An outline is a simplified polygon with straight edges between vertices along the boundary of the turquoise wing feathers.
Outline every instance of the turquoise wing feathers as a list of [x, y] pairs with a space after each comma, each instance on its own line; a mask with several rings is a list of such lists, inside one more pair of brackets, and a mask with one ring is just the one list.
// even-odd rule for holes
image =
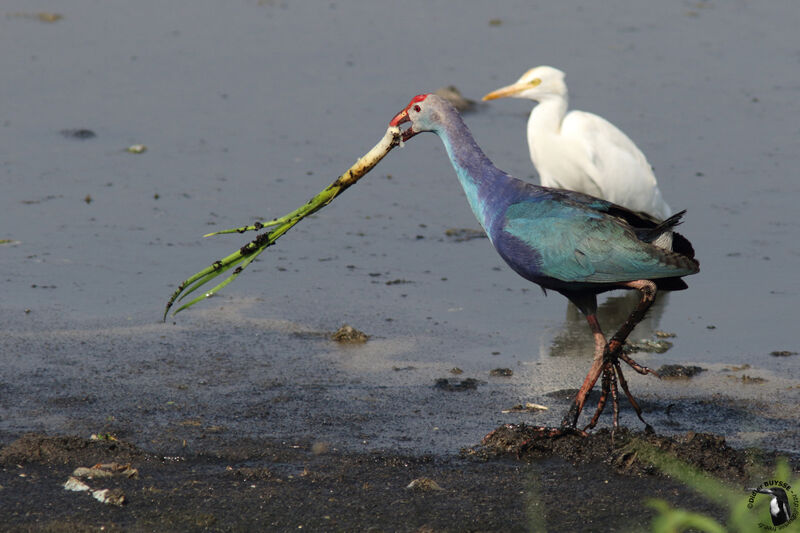
[[539, 275], [567, 282], [606, 283], [644, 279], [662, 278], [686, 275], [694, 272], [669, 259], [673, 254], [638, 239], [632, 228], [614, 217], [589, 209], [581, 205], [572, 205], [540, 198], [534, 201], [525, 201], [513, 204], [506, 209], [501, 231], [519, 240], [536, 253], [538, 259], [534, 267]]

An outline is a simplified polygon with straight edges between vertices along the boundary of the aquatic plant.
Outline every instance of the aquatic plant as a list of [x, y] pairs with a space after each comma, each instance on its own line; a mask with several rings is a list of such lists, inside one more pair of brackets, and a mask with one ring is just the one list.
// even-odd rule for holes
[[165, 321], [172, 305], [229, 270], [234, 269], [232, 273], [220, 283], [176, 309], [173, 315], [216, 293], [232, 281], [268, 247], [272, 245], [286, 232], [303, 219], [325, 207], [336, 197], [366, 174], [392, 149], [400, 144], [400, 130], [396, 127], [389, 127], [381, 140], [351, 167], [326, 188], [303, 205], [285, 216], [265, 222], [257, 222], [252, 225], [209, 233], [204, 237], [232, 233], [243, 233], [249, 231], [260, 231], [266, 228], [274, 228], [260, 234], [253, 240], [229, 255], [213, 263], [180, 283], [167, 302], [163, 317]]
[[[795, 500], [793, 510], [794, 514], [789, 522], [780, 526], [773, 526], [769, 518], [770, 498], [765, 496], [753, 498], [754, 489], [746, 487], [738, 487], [710, 476], [701, 470], [659, 450], [637, 442], [636, 447], [640, 459], [648, 461], [658, 468], [661, 472], [679, 481], [705, 499], [728, 511], [728, 518], [724, 524], [719, 523], [716, 519], [708, 515], [674, 507], [664, 499], [648, 499], [645, 504], [658, 512], [651, 522], [651, 533], [676, 533], [690, 530], [711, 533], [749, 533], [757, 531], [765, 531], [800, 532], [800, 522]], [[785, 480], [789, 487], [800, 487], [800, 478], [792, 478], [792, 472], [787, 460], [781, 459], [776, 462], [774, 472], [767, 477], [772, 480]]]

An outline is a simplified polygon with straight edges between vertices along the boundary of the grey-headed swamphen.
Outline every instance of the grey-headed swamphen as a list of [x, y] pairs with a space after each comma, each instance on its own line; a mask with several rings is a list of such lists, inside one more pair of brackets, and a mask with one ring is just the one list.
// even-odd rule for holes
[[[444, 99], [432, 94], [417, 95], [391, 122], [391, 126], [409, 125], [401, 132], [404, 141], [421, 132], [435, 132], [442, 141], [473, 211], [498, 253], [515, 272], [542, 287], [561, 293], [578, 307], [586, 317], [595, 340], [594, 358], [590, 369], [559, 428], [540, 428], [542, 434], [554, 436], [576, 430], [578, 419], [590, 391], [602, 374], [602, 392], [595, 415], [585, 429], [594, 427], [610, 393], [614, 408], [614, 427], [618, 425], [617, 383], [621, 387], [642, 422], [641, 410], [628, 388], [620, 364], [620, 359], [641, 374], [656, 373], [638, 364], [621, 351], [625, 340], [653, 302], [658, 289], [679, 290], [688, 287], [681, 278], [699, 272], [699, 266], [690, 242], [672, 230], [685, 212], [679, 213], [658, 224], [616, 204], [581, 193], [538, 186], [515, 178], [495, 167], [478, 146], [457, 111]], [[626, 321], [608, 342], [597, 319], [597, 294], [614, 289], [633, 289], [640, 292], [641, 299]]]

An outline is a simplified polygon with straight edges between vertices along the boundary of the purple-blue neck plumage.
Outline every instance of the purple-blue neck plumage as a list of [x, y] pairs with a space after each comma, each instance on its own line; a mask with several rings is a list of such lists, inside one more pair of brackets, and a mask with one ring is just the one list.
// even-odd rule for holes
[[439, 136], [443, 143], [472, 209], [476, 217], [491, 239], [496, 217], [503, 214], [503, 209], [497, 209], [499, 203], [507, 205], [519, 195], [521, 182], [497, 168], [479, 147], [468, 128], [458, 113], [448, 102], [434, 95], [429, 95], [426, 104], [433, 109], [430, 115], [432, 122], [431, 130]]
[[605, 290], [613, 284], [630, 280], [672, 278], [688, 275], [697, 271], [697, 263], [692, 258], [693, 252], [686, 256], [653, 246], [654, 239], [677, 224], [680, 217], [670, 223], [670, 227], [659, 228], [654, 235], [646, 235], [633, 228], [647, 228], [653, 225], [629, 226], [630, 221], [636, 224], [645, 221], [633, 213], [603, 200], [571, 191], [543, 188], [517, 179], [496, 168], [477, 144], [456, 110], [445, 100], [434, 95], [419, 95], [389, 123], [394, 126], [410, 121], [412, 127], [404, 134], [407, 139], [420, 132], [429, 131], [436, 133], [443, 142], [472, 209], [498, 252], [520, 275], [545, 287], [568, 291], [579, 291], [589, 287]]

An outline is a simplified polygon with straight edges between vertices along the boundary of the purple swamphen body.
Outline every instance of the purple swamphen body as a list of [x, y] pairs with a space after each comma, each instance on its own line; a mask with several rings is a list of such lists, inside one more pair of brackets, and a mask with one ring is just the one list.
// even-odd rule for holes
[[[618, 425], [617, 383], [621, 386], [641, 420], [641, 410], [628, 389], [619, 361], [624, 361], [641, 374], [656, 373], [639, 365], [621, 351], [624, 341], [652, 304], [658, 289], [679, 290], [687, 287], [681, 277], [697, 273], [699, 266], [690, 243], [672, 229], [680, 223], [681, 212], [658, 224], [625, 208], [601, 199], [572, 191], [542, 187], [517, 179], [496, 168], [476, 143], [457, 111], [445, 100], [435, 95], [417, 95], [391, 122], [392, 126], [411, 124], [402, 133], [404, 141], [423, 131], [435, 132], [442, 141], [473, 211], [498, 253], [516, 273], [546, 289], [557, 291], [574, 303], [585, 315], [595, 338], [595, 352], [591, 368], [562, 422], [561, 428], [541, 428], [544, 434], [553, 435], [575, 430], [588, 393], [602, 374], [602, 392], [597, 410], [587, 429], [595, 425], [610, 391], [614, 407], [614, 426]], [[641, 293], [640, 302], [617, 333], [607, 342], [597, 319], [597, 294], [614, 289], [635, 289]]]

